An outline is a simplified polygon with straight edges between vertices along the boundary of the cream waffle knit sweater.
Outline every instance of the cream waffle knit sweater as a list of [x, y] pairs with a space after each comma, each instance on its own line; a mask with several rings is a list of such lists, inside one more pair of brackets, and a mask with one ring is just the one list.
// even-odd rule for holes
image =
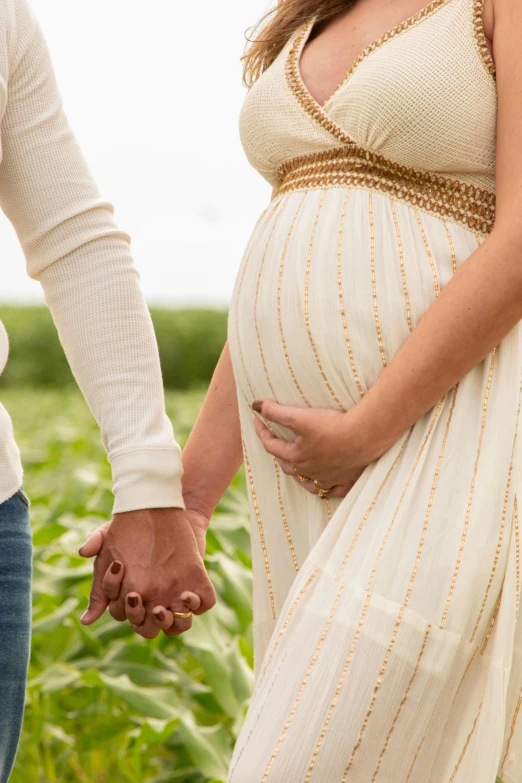
[[[153, 507], [183, 506], [181, 490], [181, 458], [165, 408], [158, 351], [151, 320], [139, 286], [139, 276], [133, 264], [129, 237], [113, 220], [113, 206], [102, 198], [65, 117], [47, 45], [37, 20], [26, 0], [0, 0], [0, 116], [1, 120], [0, 205], [15, 228], [26, 257], [28, 274], [42, 285], [68, 359], [80, 387], [101, 428], [102, 437], [112, 467], [115, 497], [114, 512]], [[10, 417], [0, 404], [0, 503], [12, 495], [22, 484], [23, 471]], [[0, 372], [7, 361], [8, 345], [4, 327], [0, 329]]]

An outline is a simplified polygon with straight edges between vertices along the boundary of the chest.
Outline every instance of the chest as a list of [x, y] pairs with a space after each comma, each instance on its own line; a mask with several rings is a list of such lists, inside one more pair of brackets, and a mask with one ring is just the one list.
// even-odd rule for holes
[[[384, 35], [400, 26], [402, 22], [429, 9], [432, 4], [427, 5], [425, 0], [354, 0], [343, 15], [323, 23], [317, 23], [313, 25], [301, 54], [299, 66], [302, 78], [310, 94], [320, 106], [324, 106], [334, 95], [355, 68], [367, 49]], [[492, 0], [484, 0], [483, 9], [483, 25], [486, 45], [491, 55], [492, 51], [491, 39], [493, 32]]]
[[[363, 29], [346, 15], [335, 24], [353, 25], [357, 36], [348, 44], [350, 27], [334, 27], [332, 23], [314, 36], [314, 19], [308, 22], [292, 37], [276, 59], [249, 91], [241, 112], [240, 129], [243, 146], [250, 161], [274, 187], [279, 183], [279, 167], [290, 159], [356, 143], [361, 150], [379, 154], [393, 162], [409, 168], [451, 175], [489, 190], [494, 177], [497, 100], [494, 67], [487, 49], [482, 24], [482, 0], [434, 0], [404, 21], [402, 0], [400, 22], [393, 27], [394, 16], [380, 17], [382, 26], [393, 25], [362, 49], [361, 45], [379, 31], [372, 16], [372, 26]], [[354, 13], [358, 2], [382, 2], [378, 0], [357, 0], [350, 10]], [[394, 0], [382, 0], [388, 14]]]

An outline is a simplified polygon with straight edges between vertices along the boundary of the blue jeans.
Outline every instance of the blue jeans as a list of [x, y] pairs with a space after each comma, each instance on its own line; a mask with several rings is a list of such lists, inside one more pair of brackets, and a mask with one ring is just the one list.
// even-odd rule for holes
[[6, 783], [11, 773], [19, 741], [23, 717], [27, 674], [30, 653], [31, 627], [32, 538], [29, 521], [28, 500], [21, 488], [17, 493], [0, 505], [0, 783]]

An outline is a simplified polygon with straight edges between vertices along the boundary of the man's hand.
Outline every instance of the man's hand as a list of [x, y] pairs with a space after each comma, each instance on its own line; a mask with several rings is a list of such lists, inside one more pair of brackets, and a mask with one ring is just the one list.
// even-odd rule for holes
[[[202, 558], [205, 537], [203, 527], [196, 536], [186, 511], [178, 509], [151, 509], [116, 514], [111, 522], [97, 529], [80, 550], [81, 556], [90, 557], [96, 555], [92, 588], [88, 608], [81, 619], [83, 624], [90, 625], [100, 618], [108, 605], [111, 615], [118, 621], [129, 620], [134, 630], [147, 638], [156, 638], [161, 628], [151, 611], [160, 605], [174, 612], [187, 612], [187, 605], [180, 596], [188, 590], [200, 598], [201, 603], [198, 608], [190, 606], [194, 614], [202, 614], [215, 605], [216, 598], [214, 589], [208, 577]], [[191, 618], [175, 618], [169, 636], [180, 633], [191, 628]]]

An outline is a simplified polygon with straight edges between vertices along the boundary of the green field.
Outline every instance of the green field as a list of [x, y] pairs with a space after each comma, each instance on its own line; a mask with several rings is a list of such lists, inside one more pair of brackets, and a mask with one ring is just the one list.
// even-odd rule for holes
[[[208, 536], [207, 565], [219, 599], [213, 611], [195, 619], [193, 629], [180, 637], [145, 640], [134, 634], [127, 624], [118, 624], [108, 614], [92, 627], [84, 628], [78, 620], [87, 604], [92, 564], [76, 554], [88, 533], [110, 517], [112, 502], [110, 473], [96, 425], [80, 394], [72, 389], [35, 391], [18, 388], [2, 389], [0, 399], [12, 415], [25, 466], [25, 488], [31, 500], [34, 541], [34, 618], [32, 652], [24, 730], [12, 783], [158, 783], [224, 781], [234, 740], [238, 733], [252, 690], [251, 567], [246, 498], [242, 476], [238, 476], [217, 512]], [[186, 439], [202, 400], [202, 392], [167, 392], [168, 410], [181, 443]]]

